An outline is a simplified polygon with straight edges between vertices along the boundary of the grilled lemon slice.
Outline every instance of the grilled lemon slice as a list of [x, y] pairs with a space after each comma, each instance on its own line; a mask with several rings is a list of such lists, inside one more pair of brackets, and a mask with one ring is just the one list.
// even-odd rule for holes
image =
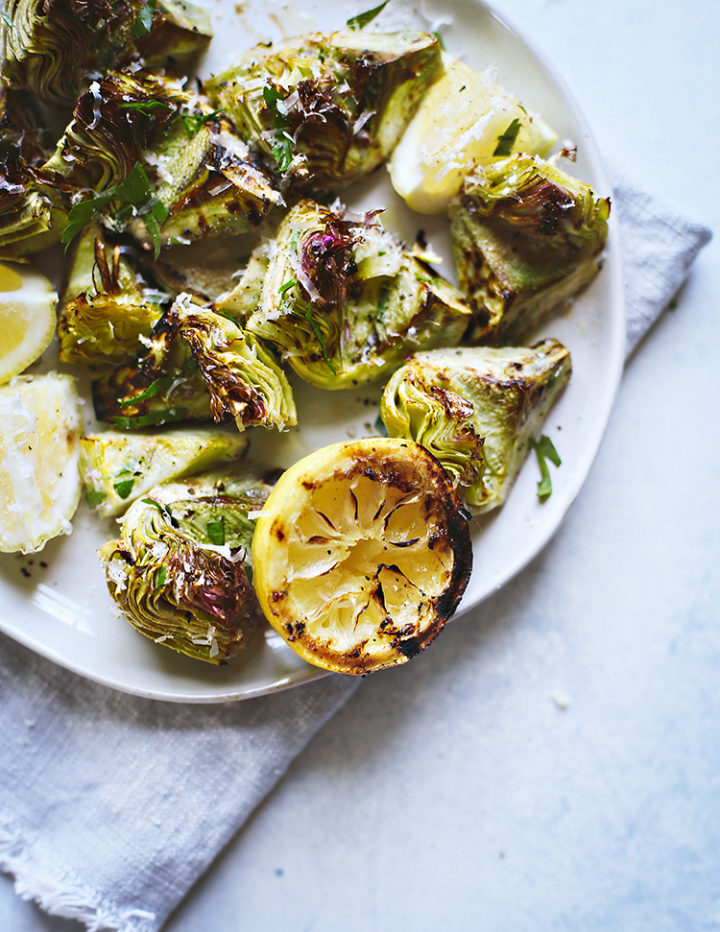
[[25, 369], [41, 355], [51, 342], [56, 324], [55, 308], [57, 296], [49, 280], [41, 274], [29, 268], [19, 268], [0, 263], [0, 383], [5, 382]]
[[258, 517], [252, 548], [255, 590], [268, 621], [300, 656], [318, 667], [350, 674], [363, 674], [406, 661], [429, 644], [455, 610], [469, 578], [472, 558], [468, 521], [447, 474], [430, 454], [413, 442], [395, 438], [368, 438], [324, 447], [299, 461], [281, 476]]
[[80, 476], [78, 471], [79, 437], [82, 429], [78, 397], [71, 377], [54, 373], [36, 376], [20, 376], [8, 385], [0, 387], [0, 552], [33, 552], [41, 550], [48, 539], [71, 531], [70, 521], [77, 507], [80, 495]]

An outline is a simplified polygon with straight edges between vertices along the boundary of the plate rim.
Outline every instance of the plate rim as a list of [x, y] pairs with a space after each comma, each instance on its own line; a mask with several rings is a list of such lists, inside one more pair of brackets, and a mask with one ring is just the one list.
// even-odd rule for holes
[[[454, 622], [478, 607], [507, 584], [530, 564], [545, 548], [557, 532], [587, 479], [604, 438], [622, 377], [625, 357], [626, 314], [623, 271], [617, 211], [613, 209], [609, 221], [609, 234], [605, 252], [605, 265], [609, 267], [612, 316], [616, 323], [609, 346], [613, 368], [604, 384], [604, 395], [596, 418], [599, 428], [593, 442], [583, 449], [585, 461], [581, 470], [575, 470], [573, 486], [566, 493], [565, 500], [555, 519], [539, 537], [536, 545], [494, 583], [493, 587], [467, 604], [462, 604], [450, 621]], [[299, 666], [278, 681], [220, 691], [199, 691], [191, 694], [155, 687], [146, 689], [98, 672], [92, 672], [74, 660], [61, 655], [50, 646], [21, 630], [10, 627], [0, 614], [0, 630], [25, 648], [83, 678], [125, 694], [161, 702], [196, 705], [243, 701], [295, 688], [331, 675], [341, 676], [311, 665]], [[536, 60], [559, 92], [575, 123], [585, 136], [584, 153], [603, 189], [613, 194], [594, 134], [577, 100], [555, 65], [513, 20], [488, 0], [472, 0], [472, 4], [482, 8]]]

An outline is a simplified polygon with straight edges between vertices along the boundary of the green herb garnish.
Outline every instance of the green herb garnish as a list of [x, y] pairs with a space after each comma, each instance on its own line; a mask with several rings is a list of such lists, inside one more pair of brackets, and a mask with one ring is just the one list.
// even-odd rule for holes
[[135, 481], [134, 477], [129, 477], [131, 478], [118, 479], [113, 485], [114, 490], [119, 497], [124, 500], [128, 498], [131, 493]]
[[155, 588], [161, 588], [165, 584], [166, 580], [166, 570], [164, 566], [160, 566], [156, 571], [155, 576]]
[[347, 20], [346, 25], [354, 30], [362, 29], [378, 16], [387, 5], [390, 0], [384, 0], [384, 2], [373, 8], [367, 11], [357, 15]]
[[381, 324], [384, 320], [385, 312], [386, 312], [391, 291], [390, 285], [386, 282], [384, 282], [381, 287], [378, 302], [378, 306], [376, 314], [376, 322]]
[[92, 509], [96, 508], [106, 497], [106, 493], [103, 491], [97, 490], [90, 488], [86, 488], [84, 494], [87, 505]]
[[196, 135], [199, 130], [207, 123], [223, 114], [223, 110], [218, 109], [206, 114], [188, 114], [182, 113], [178, 115], [178, 119], [182, 122], [187, 132], [192, 136]]
[[187, 409], [183, 407], [153, 411], [141, 415], [128, 417], [122, 416], [116, 416], [112, 418], [113, 425], [121, 429], [130, 430], [165, 423], [182, 420], [185, 416]]
[[266, 105], [273, 116], [275, 142], [272, 148], [272, 154], [279, 171], [285, 172], [291, 164], [293, 155], [292, 150], [292, 141], [287, 134], [289, 127], [289, 122], [286, 115], [280, 112], [278, 108], [278, 101], [285, 99], [283, 93], [270, 85], [266, 85], [263, 89], [263, 97]]
[[210, 542], [215, 545], [221, 546], [225, 544], [225, 533], [224, 518], [221, 517], [220, 519], [207, 522], [207, 532]]
[[505, 156], [510, 155], [520, 129], [520, 120], [515, 117], [512, 121], [501, 135], [497, 137], [497, 144], [492, 157]]
[[140, 216], [153, 242], [155, 259], [159, 255], [161, 243], [160, 234], [160, 225], [168, 217], [168, 211], [164, 204], [155, 196], [151, 184], [141, 163], [137, 162], [124, 180], [104, 193], [77, 203], [69, 211], [67, 221], [61, 235], [61, 240], [66, 248], [85, 227], [97, 217], [107, 212], [107, 208], [114, 204], [113, 216], [116, 221], [125, 222], [132, 216]]
[[545, 501], [552, 493], [552, 484], [549, 469], [547, 463], [548, 460], [553, 463], [555, 467], [561, 466], [561, 459], [554, 446], [550, 438], [546, 435], [542, 435], [539, 440], [532, 438], [530, 440], [530, 445], [535, 451], [537, 460], [541, 475], [537, 485], [537, 493], [538, 497], [541, 501]]
[[132, 398], [120, 401], [118, 403], [120, 407], [125, 407], [136, 404], [142, 401], [151, 399], [161, 392], [170, 387], [176, 376], [172, 375], [166, 375], [160, 377], [152, 382], [142, 393]]
[[173, 109], [171, 104], [165, 101], [153, 99], [154, 100], [150, 100], [129, 102], [120, 104], [121, 109], [128, 109], [137, 110], [146, 113], [159, 109], [163, 109], [168, 110]]
[[279, 295], [284, 296], [286, 292], [297, 284], [296, 279], [292, 278], [284, 283], [279, 290]]
[[150, 33], [152, 25], [155, 9], [157, 4], [157, 0], [147, 0], [147, 2], [139, 12], [131, 27], [132, 35], [136, 38], [141, 38]]

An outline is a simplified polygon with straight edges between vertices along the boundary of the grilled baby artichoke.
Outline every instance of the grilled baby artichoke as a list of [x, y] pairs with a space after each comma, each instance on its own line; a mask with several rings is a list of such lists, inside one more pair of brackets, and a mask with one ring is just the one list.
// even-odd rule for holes
[[58, 335], [60, 343], [60, 360], [64, 362], [81, 362], [89, 364], [117, 363], [134, 357], [140, 348], [139, 337], [147, 337], [162, 315], [162, 306], [170, 297], [150, 288], [130, 262], [128, 253], [110, 242], [99, 225], [93, 224], [82, 234], [75, 245], [58, 313]]
[[156, 68], [172, 63], [173, 68], [190, 67], [195, 57], [206, 45], [212, 35], [209, 18], [205, 11], [183, 0], [112, 0], [85, 0], [81, 3], [70, 0], [6, 0], [2, 30], [4, 56], [3, 73], [5, 80], [13, 87], [26, 89], [40, 99], [58, 106], [70, 104], [87, 85], [88, 75], [119, 66], [140, 54], [148, 65]]
[[246, 52], [232, 68], [210, 79], [206, 88], [211, 99], [231, 116], [241, 136], [271, 160], [286, 182], [298, 191], [350, 184], [379, 166], [389, 156], [427, 88], [442, 70], [438, 41], [425, 33], [375, 34], [363, 31], [345, 31], [328, 34], [314, 33], [270, 47], [258, 46]]
[[239, 472], [232, 474], [212, 473], [179, 482], [158, 486], [132, 505], [122, 523], [120, 539], [105, 544], [99, 551], [100, 560], [105, 564], [109, 591], [129, 621], [140, 633], [160, 644], [200, 660], [220, 665], [238, 653], [262, 624], [262, 615], [251, 585], [251, 543], [255, 522], [249, 515], [262, 507], [271, 487], [253, 476]]
[[453, 250], [458, 270], [459, 287], [468, 295], [475, 315], [470, 339], [497, 342], [521, 339], [555, 308], [587, 285], [599, 271], [599, 257], [606, 242], [610, 200], [596, 197], [589, 186], [539, 158], [518, 154], [479, 171], [464, 185], [450, 209]]
[[230, 320], [192, 303], [189, 295], [181, 295], [156, 326], [147, 342], [147, 348], [133, 363], [119, 367], [92, 384], [96, 415], [125, 430], [185, 420], [214, 420], [218, 422], [233, 417], [240, 431], [250, 426], [285, 428], [296, 424], [296, 412], [291, 389], [284, 374], [272, 357], [252, 334], [244, 332]]
[[22, 256], [50, 246], [59, 240], [65, 217], [60, 201], [51, 191], [38, 184], [34, 169], [46, 159], [41, 132], [34, 123], [34, 116], [24, 95], [4, 89], [0, 91], [0, 256], [9, 257]]
[[442, 349], [415, 354], [391, 378], [382, 395], [381, 418], [390, 436], [412, 439], [432, 453], [462, 491], [466, 503], [478, 512], [487, 512], [503, 503], [528, 452], [530, 440], [539, 429], [548, 412], [569, 381], [571, 370], [570, 352], [557, 340], [546, 340], [531, 348], [522, 347]]
[[[249, 332], [276, 345], [291, 367], [307, 382], [326, 389], [340, 389], [366, 383], [388, 374], [414, 350], [458, 343], [472, 316], [456, 289], [403, 248], [392, 234], [383, 231], [375, 215], [359, 216], [335, 211], [307, 199], [293, 207], [281, 224], [272, 244], [259, 246], [236, 290], [221, 304], [222, 310], [242, 318], [251, 306], [253, 295], [259, 295], [259, 303], [244, 325]], [[257, 287], [262, 274], [262, 288]]]
[[80, 439], [80, 471], [85, 488], [85, 497], [89, 506], [104, 516], [116, 516], [155, 485], [216, 467], [223, 463], [241, 458], [247, 450], [248, 440], [243, 434], [218, 428], [184, 428], [179, 430], [168, 430], [161, 433], [126, 433], [111, 431], [85, 436]]

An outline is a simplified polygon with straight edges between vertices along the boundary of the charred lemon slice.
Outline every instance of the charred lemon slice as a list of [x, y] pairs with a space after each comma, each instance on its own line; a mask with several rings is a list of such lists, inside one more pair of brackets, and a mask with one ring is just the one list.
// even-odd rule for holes
[[342, 673], [363, 674], [407, 661], [431, 642], [455, 610], [468, 581], [472, 560], [468, 520], [446, 472], [419, 444], [397, 438], [368, 438], [324, 447], [299, 461], [280, 477], [258, 519], [252, 545], [255, 590], [266, 617], [295, 652], [314, 665]]

